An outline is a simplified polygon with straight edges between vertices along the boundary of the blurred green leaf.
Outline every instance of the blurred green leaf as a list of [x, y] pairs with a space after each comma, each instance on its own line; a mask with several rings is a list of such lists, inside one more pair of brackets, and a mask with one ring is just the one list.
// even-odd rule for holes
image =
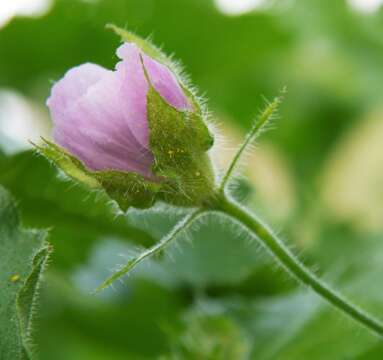
[[19, 217], [14, 201], [4, 189], [0, 186], [0, 281], [1, 285], [0, 290], [0, 359], [5, 360], [24, 360], [32, 358], [31, 336], [33, 317], [36, 311], [36, 299], [42, 275], [51, 249], [45, 240], [47, 234], [46, 231], [28, 230], [21, 228]]
[[18, 199], [26, 224], [36, 227], [52, 227], [51, 236], [51, 241], [56, 250], [54, 255], [55, 266], [68, 267], [84, 260], [91, 245], [98, 237], [112, 235], [141, 244], [151, 244], [155, 241], [151, 236], [135, 227], [129, 226], [124, 217], [117, 214], [117, 210], [106, 196], [81, 187], [66, 179], [63, 175], [58, 176], [57, 171], [48, 161], [32, 152], [24, 152], [9, 158], [0, 159], [0, 183], [7, 187]]
[[249, 346], [247, 337], [243, 333], [238, 325], [233, 321], [226, 317], [218, 315], [203, 315], [191, 312], [184, 318], [185, 328], [183, 333], [175, 335], [173, 339], [172, 354], [161, 357], [161, 359], [178, 360], [178, 359], [193, 360], [205, 359], [208, 360], [243, 360], [248, 359]]
[[128, 285], [110, 292], [111, 297], [97, 296], [91, 295], [80, 283], [76, 286], [61, 277], [59, 273], [51, 272], [48, 279], [50, 285], [42, 294], [42, 304], [45, 310], [39, 324], [38, 341], [40, 345], [41, 360], [49, 360], [53, 358], [59, 360], [126, 360], [155, 359], [159, 355], [168, 351], [170, 346], [165, 329], [169, 326], [177, 329], [178, 319], [180, 312], [189, 301], [187, 295], [181, 291], [168, 289], [144, 280], [131, 280]]

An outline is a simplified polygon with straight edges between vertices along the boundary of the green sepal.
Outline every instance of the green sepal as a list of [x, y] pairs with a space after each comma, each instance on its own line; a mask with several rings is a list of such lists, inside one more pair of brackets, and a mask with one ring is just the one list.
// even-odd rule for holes
[[75, 157], [59, 146], [43, 138], [43, 144], [39, 146], [35, 145], [38, 151], [53, 162], [69, 176], [75, 180], [95, 190], [104, 190], [112, 199], [116, 201], [121, 209], [125, 211], [131, 206], [138, 208], [147, 208], [153, 205], [156, 194], [160, 188], [160, 184], [148, 180], [139, 174], [112, 170], [108, 171], [91, 171], [80, 161]]
[[105, 191], [112, 199], [116, 200], [122, 210], [125, 211], [131, 206], [137, 208], [149, 208], [154, 204], [156, 195], [160, 188], [160, 184], [149, 181], [139, 174], [133, 173], [114, 171], [104, 171], [102, 172], [94, 172], [95, 176]]
[[34, 147], [43, 155], [54, 163], [69, 176], [73, 179], [77, 181], [86, 185], [91, 188], [100, 188], [100, 185], [96, 178], [89, 175], [83, 163], [73, 156], [69, 154], [66, 150], [44, 138], [42, 138], [42, 145], [37, 145], [33, 143]]
[[150, 85], [147, 97], [147, 107], [149, 130], [149, 146], [155, 158], [154, 164], [152, 169], [153, 173], [164, 180], [159, 196], [165, 202], [181, 206], [198, 206], [213, 195], [214, 187], [214, 175], [209, 157], [207, 152], [213, 144], [213, 138], [204, 121], [202, 112], [195, 105], [191, 98], [195, 110], [191, 111], [180, 111], [168, 104], [154, 88]]

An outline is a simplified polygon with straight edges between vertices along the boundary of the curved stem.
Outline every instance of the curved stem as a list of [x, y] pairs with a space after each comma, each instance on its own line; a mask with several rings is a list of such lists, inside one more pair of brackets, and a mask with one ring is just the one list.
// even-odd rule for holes
[[265, 225], [253, 215], [239, 205], [225, 196], [221, 196], [221, 201], [218, 205], [218, 210], [239, 222], [253, 233], [256, 238], [263, 244], [285, 269], [299, 281], [311, 288], [320, 296], [347, 315], [379, 336], [383, 336], [383, 323], [350, 302], [341, 295], [327, 285], [301, 263], [297, 258], [279, 238]]
[[130, 260], [124, 267], [119, 270], [115, 272], [98, 287], [95, 291], [96, 293], [101, 291], [108, 287], [115, 281], [126, 274], [130, 271], [142, 261], [148, 257], [152, 256], [164, 250], [179, 234], [181, 232], [190, 226], [205, 210], [201, 209], [196, 209], [191, 213], [186, 216], [175, 225], [169, 233], [153, 246], [145, 250], [137, 256]]

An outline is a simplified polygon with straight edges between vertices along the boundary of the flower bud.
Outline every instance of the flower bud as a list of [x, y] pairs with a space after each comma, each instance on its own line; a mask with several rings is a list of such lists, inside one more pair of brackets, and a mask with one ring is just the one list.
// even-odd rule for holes
[[196, 206], [211, 196], [214, 185], [214, 177], [207, 151], [214, 141], [204, 121], [204, 115], [196, 97], [184, 86], [170, 69], [171, 64], [163, 54], [147, 42], [120, 29], [114, 28], [126, 41], [117, 50], [117, 55], [120, 59], [114, 71], [106, 69], [96, 64], [87, 63], [70, 69], [63, 78], [54, 85], [47, 103], [54, 123], [53, 135], [54, 143], [47, 141], [39, 149], [43, 154], [52, 160], [71, 177], [94, 188], [103, 188], [124, 210], [130, 206], [141, 207], [150, 207], [156, 199], [183, 206]]

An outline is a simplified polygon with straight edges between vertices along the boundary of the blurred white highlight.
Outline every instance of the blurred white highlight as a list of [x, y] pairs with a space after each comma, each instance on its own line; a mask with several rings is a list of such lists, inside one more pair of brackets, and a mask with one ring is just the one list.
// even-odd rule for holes
[[267, 0], [215, 0], [216, 5], [219, 10], [225, 14], [230, 15], [240, 15], [255, 10], [265, 4]]
[[7, 153], [10, 154], [27, 149], [31, 147], [30, 140], [37, 143], [40, 142], [40, 136], [49, 137], [49, 122], [47, 117], [47, 113], [43, 109], [29, 101], [21, 95], [13, 91], [0, 89], [0, 148]]
[[368, 13], [373, 13], [379, 10], [383, 3], [383, 0], [348, 0], [349, 5], [356, 10], [361, 12]]
[[18, 16], [40, 16], [45, 14], [50, 8], [52, 4], [52, 0], [0, 0], [0, 28], [6, 25], [13, 17]]

